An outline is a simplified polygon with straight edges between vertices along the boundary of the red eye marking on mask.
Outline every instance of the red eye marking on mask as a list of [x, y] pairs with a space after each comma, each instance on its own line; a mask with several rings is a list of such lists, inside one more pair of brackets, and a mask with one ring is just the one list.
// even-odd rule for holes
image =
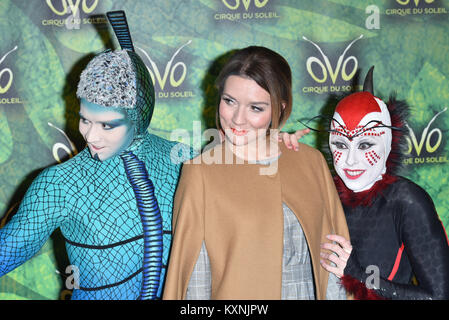
[[335, 150], [333, 153], [334, 161], [335, 159], [335, 164], [337, 164], [341, 157], [342, 153], [342, 152]]
[[[358, 135], [363, 136], [381, 136], [385, 134], [386, 133], [385, 131], [377, 132], [375, 131], [376, 127], [380, 126], [380, 124], [378, 123], [371, 128], [367, 129], [363, 126], [358, 126], [353, 129], [354, 130], [349, 130], [346, 126], [342, 126], [336, 127], [332, 133], [331, 134], [338, 136], [343, 136], [351, 140], [353, 138]], [[333, 126], [335, 127], [335, 122], [333, 122]], [[359, 132], [364, 131], [361, 133]]]
[[377, 159], [376, 158], [373, 154], [373, 152], [370, 152], [369, 154], [371, 158], [371, 160], [375, 163], [377, 163]]
[[372, 160], [376, 163], [378, 162], [379, 159], [380, 161], [380, 156], [374, 151], [370, 151], [370, 156]]
[[386, 133], [385, 131], [377, 132], [375, 130], [376, 127], [380, 125], [381, 124], [376, 124], [376, 125], [369, 129], [364, 132], [361, 136], [374, 136], [378, 137], [384, 135]]
[[371, 159], [370, 152], [366, 152], [365, 155], [366, 160], [368, 161], [371, 166], [374, 166], [374, 164], [372, 160]]
[[334, 130], [338, 132], [332, 132], [332, 134], [339, 136], [347, 137], [347, 138], [351, 139], [363, 129], [363, 127], [359, 126], [358, 126], [352, 130], [350, 130], [346, 127], [344, 126], [340, 126], [334, 129]]
[[375, 151], [371, 150], [371, 151], [365, 153], [365, 157], [370, 164], [370, 165], [374, 166], [373, 165], [378, 162], [381, 158]]

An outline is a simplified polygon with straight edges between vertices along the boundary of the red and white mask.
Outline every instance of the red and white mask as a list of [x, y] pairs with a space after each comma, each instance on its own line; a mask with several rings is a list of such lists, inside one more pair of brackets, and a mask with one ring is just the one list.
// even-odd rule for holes
[[337, 106], [331, 124], [331, 130], [329, 138], [329, 143], [333, 158], [334, 167], [337, 173], [349, 189], [355, 192], [359, 192], [368, 190], [378, 181], [382, 179], [382, 175], [386, 172], [386, 162], [391, 150], [392, 136], [391, 127], [391, 120], [389, 112], [385, 103], [368, 92], [365, 91], [352, 94], [340, 101]]

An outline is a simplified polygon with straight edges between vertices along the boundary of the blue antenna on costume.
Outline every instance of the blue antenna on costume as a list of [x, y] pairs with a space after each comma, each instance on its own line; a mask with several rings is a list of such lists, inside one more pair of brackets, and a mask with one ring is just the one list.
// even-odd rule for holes
[[[164, 246], [163, 235], [163, 221], [155, 193], [154, 185], [150, 178], [144, 162], [137, 157], [131, 150], [125, 150], [120, 156], [123, 161], [128, 180], [131, 185], [135, 195], [138, 211], [141, 218], [143, 234], [143, 251], [142, 282], [140, 292], [138, 299], [143, 300], [160, 298], [160, 290], [164, 268], [163, 263]], [[136, 90], [137, 92], [135, 108], [143, 114], [147, 113], [148, 123], [152, 113], [152, 109], [154, 105], [154, 91], [151, 80], [145, 65], [140, 58], [135, 52], [128, 25], [125, 12], [121, 10], [108, 12], [106, 14], [119, 42], [121, 49], [126, 50], [136, 74]]]
[[118, 11], [111, 11], [106, 13], [109, 21], [112, 26], [120, 45], [122, 49], [125, 49], [134, 52], [134, 48], [127, 21], [125, 12], [122, 10]]

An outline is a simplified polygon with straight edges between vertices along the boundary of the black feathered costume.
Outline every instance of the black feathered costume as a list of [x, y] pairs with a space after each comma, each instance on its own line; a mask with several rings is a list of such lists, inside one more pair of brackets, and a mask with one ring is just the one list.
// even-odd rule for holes
[[[352, 192], [338, 175], [334, 179], [344, 208], [353, 248], [341, 280], [346, 290], [354, 295], [355, 299], [449, 299], [449, 242], [443, 225], [439, 218], [432, 200], [426, 191], [408, 179], [397, 175], [397, 170], [401, 162], [402, 149], [406, 133], [405, 120], [408, 115], [408, 105], [391, 98], [387, 105], [391, 117], [392, 147], [386, 163], [386, 170], [381, 179], [366, 191]], [[371, 85], [365, 85], [364, 90], [368, 87], [372, 94], [372, 69], [368, 81]], [[413, 275], [417, 283], [413, 283]]]

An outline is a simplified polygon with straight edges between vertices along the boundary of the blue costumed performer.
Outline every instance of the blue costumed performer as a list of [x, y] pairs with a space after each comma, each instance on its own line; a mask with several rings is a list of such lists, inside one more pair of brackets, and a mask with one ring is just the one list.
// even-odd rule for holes
[[147, 132], [154, 108], [154, 88], [146, 66], [134, 51], [124, 11], [108, 12], [108, 17], [119, 40], [122, 50], [102, 52], [93, 58], [81, 74], [77, 95], [81, 102], [79, 129], [88, 146], [74, 157], [64, 163], [45, 169], [34, 181], [26, 193], [18, 211], [0, 231], [0, 276], [4, 275], [34, 256], [44, 244], [55, 229], [60, 228], [65, 239], [69, 261], [78, 274], [72, 299], [157, 299], [161, 296], [171, 239], [171, 225], [172, 203], [182, 161], [172, 161], [170, 155], [176, 143], [168, 141]]

